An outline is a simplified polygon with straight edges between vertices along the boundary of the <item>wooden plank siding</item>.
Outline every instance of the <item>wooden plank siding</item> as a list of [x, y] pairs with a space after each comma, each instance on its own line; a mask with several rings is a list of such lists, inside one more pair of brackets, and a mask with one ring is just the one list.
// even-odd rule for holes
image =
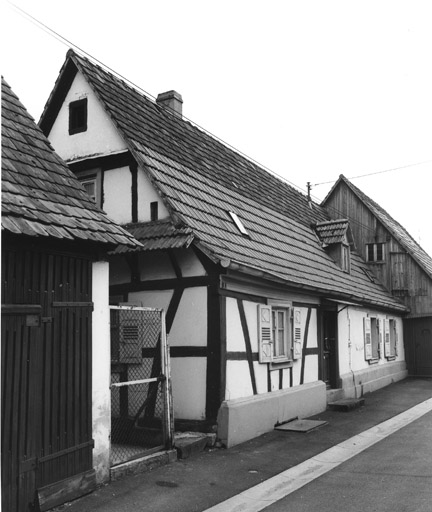
[[403, 301], [410, 309], [409, 318], [431, 315], [432, 307], [432, 281], [411, 255], [407, 251], [395, 238], [392, 234], [377, 218], [358, 196], [351, 191], [344, 183], [340, 183], [326, 201], [326, 207], [333, 218], [348, 218], [355, 242], [357, 251], [366, 259], [366, 243], [385, 243], [385, 258], [383, 262], [368, 262], [369, 267], [378, 280], [396, 297]]
[[[2, 256], [2, 354], [2, 504], [4, 510], [27, 510], [33, 504], [37, 490], [92, 469], [91, 380], [91, 286], [92, 262], [89, 257], [49, 252], [42, 249], [5, 244]], [[71, 307], [74, 302], [79, 307]]]

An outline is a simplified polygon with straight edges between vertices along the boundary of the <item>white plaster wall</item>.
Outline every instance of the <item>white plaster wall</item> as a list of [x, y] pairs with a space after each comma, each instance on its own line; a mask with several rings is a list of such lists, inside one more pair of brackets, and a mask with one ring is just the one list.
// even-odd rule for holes
[[387, 318], [396, 320], [398, 336], [398, 354], [395, 361], [405, 361], [403, 337], [403, 329], [401, 317], [393, 316], [371, 309], [349, 307], [338, 315], [339, 363], [340, 375], [353, 371], [355, 372], [362, 370], [378, 365], [386, 365], [392, 362], [387, 360], [384, 356], [384, 352], [383, 339], [380, 340], [380, 357], [377, 363], [372, 365], [365, 359], [364, 344], [364, 334], [363, 319], [368, 313], [370, 317], [376, 317], [382, 320]]
[[154, 291], [144, 291], [132, 292], [128, 294], [128, 303], [131, 304], [144, 307], [150, 307], [160, 309], [167, 311], [173, 292], [172, 290], [159, 290]]
[[139, 168], [137, 176], [138, 198], [138, 221], [141, 222], [151, 221], [150, 210], [150, 202], [158, 202], [158, 215], [159, 219], [164, 219], [168, 217], [169, 213], [147, 176], [142, 168]]
[[132, 177], [129, 167], [121, 167], [123, 168], [112, 169], [105, 172], [104, 177], [103, 192], [104, 196], [103, 203], [103, 209], [111, 219], [120, 224], [124, 224], [132, 222]]
[[[189, 288], [184, 290], [170, 333], [170, 346], [207, 346], [207, 287], [197, 287], [195, 288]], [[198, 384], [205, 387], [205, 382]]]
[[92, 435], [94, 440], [93, 459], [93, 464], [96, 471], [96, 477], [99, 484], [109, 480], [110, 456], [111, 402], [110, 387], [111, 369], [110, 362], [110, 317], [108, 299], [109, 281], [109, 269], [108, 262], [101, 261], [93, 263], [92, 285], [94, 309], [92, 317]]
[[181, 269], [182, 275], [184, 277], [201, 276], [205, 276], [206, 272], [203, 266], [194, 252], [190, 249], [180, 249], [175, 251], [175, 256]]
[[[253, 392], [248, 362], [246, 361], [227, 361], [226, 376], [226, 384], [225, 399], [230, 400], [243, 397], [252, 396]], [[267, 369], [267, 365], [261, 365]]]
[[183, 358], [171, 358], [171, 370], [173, 397], [174, 417], [178, 419], [183, 419], [200, 420], [205, 419], [206, 393], [206, 372], [207, 362], [206, 358], [192, 358], [187, 357]]
[[[245, 342], [238, 309], [237, 300], [232, 298], [226, 298], [226, 330], [227, 350], [228, 352], [241, 351], [245, 351]], [[252, 321], [247, 325], [253, 325], [253, 318]], [[257, 321], [256, 314], [255, 315], [255, 321]]]
[[[86, 156], [114, 153], [127, 149], [126, 145], [118, 133], [111, 120], [104, 110], [82, 74], [78, 72], [67, 95], [51, 130], [48, 137], [57, 153], [65, 160], [72, 160]], [[68, 134], [69, 118], [69, 103], [83, 98], [87, 98], [88, 106], [88, 114], [87, 131], [71, 135]]]
[[[227, 361], [226, 374], [226, 399], [230, 400], [253, 395], [250, 372], [247, 361]], [[227, 352], [245, 352], [246, 347], [236, 298], [226, 298], [226, 324]], [[243, 301], [253, 354], [258, 352], [258, 327], [257, 308], [258, 304], [250, 301]], [[258, 394], [268, 392], [268, 364], [253, 363], [256, 385]], [[318, 378], [318, 355], [308, 355], [305, 359], [305, 365], [303, 383], [315, 382]], [[307, 348], [318, 348], [317, 310], [312, 308], [308, 332]], [[293, 385], [300, 385], [302, 359], [300, 358], [292, 362]], [[279, 369], [270, 371], [271, 391], [279, 390]], [[284, 389], [290, 388], [290, 368], [282, 368], [283, 373], [282, 384]], [[301, 307], [301, 327], [304, 334], [306, 324], [308, 307]], [[289, 297], [285, 297], [285, 301], [289, 301]]]

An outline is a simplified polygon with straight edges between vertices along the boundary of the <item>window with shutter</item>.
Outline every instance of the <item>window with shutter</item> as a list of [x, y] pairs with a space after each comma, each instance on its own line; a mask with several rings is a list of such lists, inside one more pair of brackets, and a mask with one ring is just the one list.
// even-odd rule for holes
[[272, 337], [273, 328], [272, 319], [272, 310], [271, 306], [265, 305], [258, 305], [258, 330], [259, 352], [259, 362], [264, 363], [271, 362], [273, 350], [272, 346], [273, 342]]
[[301, 358], [302, 354], [302, 337], [301, 314], [301, 310], [295, 307], [293, 317], [293, 335], [294, 333], [293, 340], [293, 359], [297, 359]]
[[369, 361], [372, 359], [372, 341], [371, 324], [371, 320], [369, 317], [365, 317], [364, 320], [364, 335], [365, 355], [365, 359]]
[[385, 357], [389, 358], [391, 354], [390, 333], [390, 322], [388, 319], [384, 319], [384, 351]]
[[397, 354], [397, 339], [396, 320], [392, 319], [385, 320], [386, 326], [386, 336], [385, 353], [385, 357], [389, 359], [394, 359]]

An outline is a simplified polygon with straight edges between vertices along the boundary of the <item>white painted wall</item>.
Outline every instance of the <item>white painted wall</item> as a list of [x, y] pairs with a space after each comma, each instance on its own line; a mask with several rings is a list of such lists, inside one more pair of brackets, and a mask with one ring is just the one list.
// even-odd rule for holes
[[[78, 72], [67, 95], [48, 137], [57, 153], [65, 160], [73, 160], [87, 156], [92, 156], [119, 152], [127, 148], [125, 143], [118, 133], [111, 120], [104, 110], [82, 74]], [[87, 98], [88, 104], [88, 116], [87, 131], [71, 135], [68, 134], [69, 118], [69, 103], [83, 98]]]
[[[226, 368], [226, 387], [225, 392], [226, 400], [236, 399], [253, 395], [249, 366], [247, 361], [236, 361], [228, 360]], [[226, 324], [227, 352], [246, 352], [246, 347], [238, 307], [237, 300], [233, 298], [226, 298]], [[243, 301], [248, 329], [253, 354], [258, 352], [258, 326], [257, 303], [250, 301]], [[255, 361], [253, 365], [258, 395], [259, 394], [268, 392], [268, 363], [262, 364]], [[293, 386], [299, 385], [300, 379], [302, 360], [298, 359], [292, 362], [292, 370], [288, 367], [282, 369], [282, 383], [283, 389], [290, 388], [290, 372], [293, 371]], [[304, 377], [303, 383], [315, 382], [318, 378], [318, 355], [308, 355], [305, 359]], [[312, 348], [318, 347], [317, 311], [312, 307], [307, 342], [307, 347]], [[279, 390], [279, 369], [270, 370], [270, 379], [272, 392]], [[301, 325], [303, 334], [305, 329], [308, 307], [301, 307]], [[282, 299], [278, 299], [273, 303], [282, 305], [290, 302], [290, 297], [286, 296]], [[269, 303], [274, 302], [270, 299]]]
[[123, 168], [112, 169], [104, 172], [103, 187], [103, 209], [111, 219], [120, 224], [124, 224], [132, 222], [132, 176], [128, 166]]
[[207, 274], [203, 266], [193, 251], [189, 249], [187, 250], [182, 249], [174, 250], [176, 260], [177, 260], [180, 266], [183, 278], [184, 277], [203, 276]]
[[371, 317], [376, 317], [383, 321], [386, 318], [391, 318], [396, 320], [398, 336], [398, 354], [395, 361], [401, 362], [405, 360], [403, 333], [402, 318], [371, 309], [352, 307], [348, 307], [338, 315], [339, 360], [340, 375], [350, 372], [360, 371], [375, 366], [383, 366], [387, 365], [391, 362], [385, 358], [384, 353], [383, 339], [381, 337], [380, 346], [380, 360], [372, 365], [365, 359], [363, 319], [367, 314]]
[[179, 358], [171, 358], [171, 371], [173, 395], [174, 417], [178, 419], [183, 419], [200, 420], [205, 419], [206, 389], [207, 361], [205, 357], [199, 358], [181, 357]]
[[169, 217], [169, 213], [162, 201], [161, 198], [155, 190], [143, 169], [139, 168], [137, 176], [138, 200], [138, 222], [145, 222], [151, 220], [150, 211], [150, 202], [158, 202], [158, 219], [164, 219]]
[[108, 285], [109, 273], [108, 262], [100, 261], [93, 263], [92, 285], [94, 309], [92, 316], [92, 435], [94, 440], [93, 463], [96, 473], [97, 482], [101, 483], [109, 480], [110, 460], [111, 399], [110, 390], [111, 367], [110, 354], [110, 317], [108, 301]]
[[195, 288], [189, 288], [184, 290], [174, 321], [170, 332], [169, 341], [171, 346], [196, 346], [207, 347], [207, 287], [197, 287]]

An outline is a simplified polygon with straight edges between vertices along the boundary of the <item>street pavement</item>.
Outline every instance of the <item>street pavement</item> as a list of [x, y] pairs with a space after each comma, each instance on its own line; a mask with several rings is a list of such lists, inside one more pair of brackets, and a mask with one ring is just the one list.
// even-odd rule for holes
[[432, 413], [428, 413], [330, 472], [265, 509], [265, 512], [309, 512], [313, 511], [326, 512], [342, 511], [347, 512], [366, 512], [370, 511], [389, 512], [432, 512]]
[[[312, 418], [327, 421], [327, 425], [306, 434], [274, 431], [227, 450], [223, 449], [208, 450], [189, 459], [181, 460], [139, 475], [127, 477], [104, 486], [91, 494], [59, 508], [73, 512], [101, 511], [106, 512], [202, 512], [214, 507], [223, 512], [230, 512], [232, 500], [246, 491], [252, 493], [270, 485], [286, 471], [294, 471], [335, 450], [340, 450], [339, 443], [356, 443], [355, 437], [384, 423], [407, 411], [432, 398], [432, 379], [407, 379], [365, 396], [365, 405], [350, 412], [326, 411]], [[265, 512], [285, 511], [327, 511], [432, 512], [432, 452], [432, 414], [422, 412], [419, 418], [406, 425], [405, 415], [394, 432], [285, 497], [282, 490], [280, 501], [264, 506]], [[252, 501], [249, 507], [236, 509], [244, 511], [256, 510]]]

